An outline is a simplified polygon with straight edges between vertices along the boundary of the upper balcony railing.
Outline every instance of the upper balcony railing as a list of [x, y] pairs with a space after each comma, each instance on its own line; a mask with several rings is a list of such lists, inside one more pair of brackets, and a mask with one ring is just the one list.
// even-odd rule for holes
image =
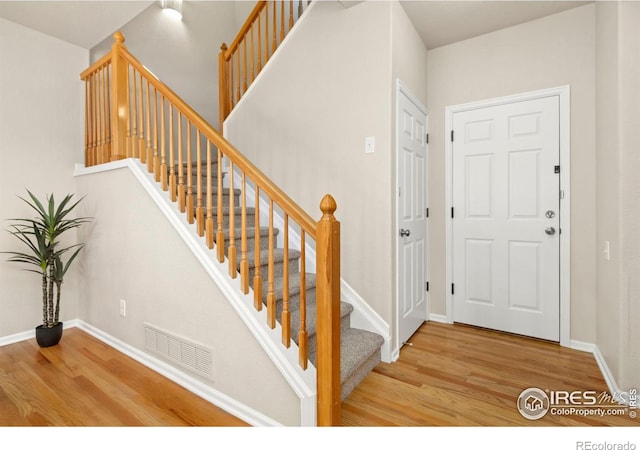
[[310, 2], [309, 0], [268, 0], [258, 2], [241, 28], [231, 45], [222, 44], [219, 56], [219, 73], [220, 131], [224, 121], [258, 75], [292, 28]]

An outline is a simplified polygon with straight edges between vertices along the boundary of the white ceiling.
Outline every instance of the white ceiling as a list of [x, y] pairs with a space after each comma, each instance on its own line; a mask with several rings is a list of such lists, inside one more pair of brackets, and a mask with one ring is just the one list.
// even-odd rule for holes
[[431, 49], [519, 24], [589, 3], [589, 1], [553, 1], [549, 0], [533, 1], [482, 1], [478, 0], [472, 1], [451, 0], [447, 1], [426, 0], [401, 0], [400, 2], [413, 23], [426, 46]]
[[102, 1], [94, 0], [72, 1], [34, 1], [30, 0], [14, 1], [8, 1], [0, 0], [0, 17], [36, 30], [87, 49], [94, 47], [153, 3], [153, 1], [136, 0], [132, 1], [120, 1], [114, 0]]
[[[551, 0], [529, 1], [490, 1], [478, 0], [472, 1], [450, 0], [446, 1], [428, 0], [399, 0], [416, 27], [425, 44], [429, 49], [466, 39], [572, 8], [590, 2], [580, 1], [555, 1]], [[152, 1], [115, 1], [82, 0], [72, 1], [35, 1], [31, 0], [11, 1], [0, 0], [0, 16], [9, 20], [88, 49], [99, 43], [154, 2]]]

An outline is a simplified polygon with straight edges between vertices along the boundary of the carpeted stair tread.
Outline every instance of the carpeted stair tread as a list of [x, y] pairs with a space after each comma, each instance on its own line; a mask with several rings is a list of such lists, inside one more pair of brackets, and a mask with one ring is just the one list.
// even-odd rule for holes
[[[247, 227], [246, 232], [246, 236], [248, 240], [256, 236], [256, 231], [255, 227]], [[269, 232], [269, 227], [260, 227], [260, 237], [268, 240]], [[234, 227], [235, 240], [240, 240], [242, 237], [242, 228], [238, 227]], [[228, 227], [223, 230], [225, 235], [225, 239], [229, 239], [230, 234], [230, 230]], [[273, 233], [274, 237], [277, 237], [279, 234], [279, 229], [274, 228]]]
[[[299, 309], [299, 300], [298, 296], [301, 290], [301, 274], [299, 273], [290, 274], [289, 279], [289, 297], [292, 301], [296, 297], [295, 304], [293, 301], [290, 305], [290, 310]], [[284, 278], [281, 277], [274, 279], [274, 293], [276, 301], [280, 302], [284, 296]], [[315, 288], [316, 282], [315, 274], [311, 273], [306, 273], [305, 284], [305, 290], [309, 291]], [[313, 299], [309, 298], [307, 300], [307, 307], [311, 306], [311, 304], [315, 304], [315, 296]], [[268, 291], [263, 287], [263, 302], [266, 302]]]
[[[342, 399], [346, 398], [351, 391], [362, 379], [358, 380], [351, 389], [345, 389], [345, 384], [347, 384], [353, 376], [358, 374], [360, 368], [366, 363], [376, 365], [380, 360], [380, 350], [384, 340], [380, 335], [368, 331], [352, 328], [343, 332], [341, 338], [341, 382], [343, 386], [342, 391]], [[366, 370], [362, 377], [364, 377], [373, 367]]]
[[[309, 339], [315, 338], [317, 328], [316, 325], [316, 308], [307, 308], [306, 319], [306, 328]], [[345, 302], [340, 302], [340, 315], [342, 327], [341, 329], [341, 333], [345, 333], [349, 328], [349, 316], [353, 310], [353, 306]], [[291, 318], [291, 324], [292, 336], [297, 345], [298, 343], [297, 331], [299, 330], [300, 319], [299, 310], [292, 311]], [[315, 364], [315, 344], [309, 351], [310, 360]]]
[[[284, 249], [280, 248], [274, 248], [273, 253], [274, 263], [279, 263], [285, 261]], [[259, 262], [261, 266], [267, 265], [269, 261], [269, 250], [265, 250], [260, 252]], [[247, 252], [247, 259], [249, 263], [249, 268], [254, 268], [256, 260], [255, 256], [255, 252]], [[289, 249], [288, 254], [288, 258], [290, 261], [300, 258], [300, 252], [296, 250]], [[267, 273], [263, 273], [263, 279], [266, 286]], [[240, 258], [238, 258], [238, 270], [240, 270]], [[275, 285], [275, 279], [274, 281], [274, 287]]]

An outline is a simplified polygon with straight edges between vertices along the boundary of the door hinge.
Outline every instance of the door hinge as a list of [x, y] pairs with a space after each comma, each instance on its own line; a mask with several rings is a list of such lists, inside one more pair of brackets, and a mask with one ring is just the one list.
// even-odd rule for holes
[[428, 293], [429, 289], [429, 282], [427, 282], [429, 281], [425, 282], [425, 289]]
[[426, 208], [425, 215], [426, 213], [426, 218], [430, 217], [429, 216], [429, 208]]
[[455, 293], [455, 289], [454, 285], [455, 286], [453, 282], [451, 285], [451, 294], [454, 295]]
[[453, 220], [454, 216], [454, 207], [451, 207], [451, 217]]
[[425, 137], [426, 143], [427, 144], [429, 144], [429, 133], [427, 133]]
[[451, 130], [451, 135], [450, 137], [452, 143], [454, 140], [454, 130]]
[[564, 190], [560, 190], [560, 199], [564, 199], [565, 195]]
[[555, 165], [554, 168], [554, 172], [555, 174], [559, 174], [560, 172], [560, 167], [559, 165]]

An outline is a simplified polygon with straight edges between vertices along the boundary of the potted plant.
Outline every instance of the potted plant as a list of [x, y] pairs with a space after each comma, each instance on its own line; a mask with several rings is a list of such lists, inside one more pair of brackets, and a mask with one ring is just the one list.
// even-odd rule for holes
[[62, 247], [61, 239], [64, 233], [89, 221], [89, 218], [69, 218], [70, 214], [82, 199], [72, 203], [73, 194], [69, 194], [57, 206], [53, 194], [46, 197], [44, 204], [28, 191], [30, 200], [20, 197], [27, 204], [37, 213], [35, 219], [23, 218], [13, 219], [8, 232], [17, 238], [26, 248], [25, 252], [13, 251], [2, 252], [11, 255], [7, 261], [27, 264], [34, 267], [26, 270], [39, 274], [42, 285], [42, 303], [43, 323], [36, 327], [36, 339], [41, 348], [56, 345], [62, 337], [62, 324], [59, 320], [61, 293], [64, 276], [84, 245], [80, 243]]

